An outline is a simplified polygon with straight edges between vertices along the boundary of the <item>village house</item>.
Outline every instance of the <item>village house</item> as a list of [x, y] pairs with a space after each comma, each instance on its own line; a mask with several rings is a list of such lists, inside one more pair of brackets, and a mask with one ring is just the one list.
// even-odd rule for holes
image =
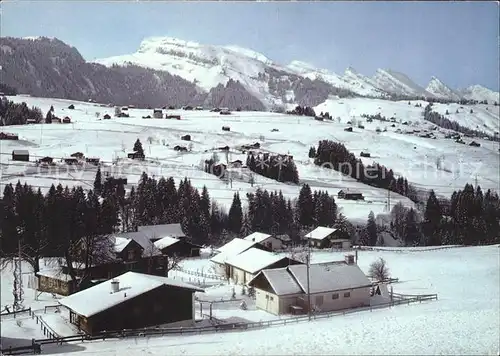
[[22, 161], [29, 162], [29, 151], [27, 150], [13, 150], [12, 153], [12, 161]]
[[76, 152], [72, 154], [69, 156], [77, 159], [84, 159], [85, 156], [84, 155], [82, 152]]
[[309, 311], [308, 292], [310, 299], [310, 309], [319, 312], [326, 312], [366, 306], [370, 306], [370, 296], [372, 284], [360, 268], [349, 259], [348, 263], [346, 258], [346, 263], [318, 264], [310, 264], [309, 269], [309, 276], [310, 288], [308, 288], [308, 269], [306, 265], [294, 265], [283, 268], [262, 270], [247, 284], [255, 289], [256, 307], [275, 315], [305, 313]]
[[360, 192], [355, 190], [351, 190], [347, 189], [349, 190], [340, 190], [338, 193], [338, 197], [339, 199], [354, 200], [364, 200], [363, 194]]
[[164, 118], [163, 117], [163, 110], [161, 108], [157, 108], [153, 110], [153, 118], [160, 119]]
[[186, 237], [185, 233], [183, 232], [182, 227], [180, 223], [173, 223], [169, 224], [149, 225], [137, 226], [137, 232], [139, 232], [146, 236], [150, 241], [154, 242], [162, 238], [167, 236], [178, 239], [182, 239]]
[[230, 257], [225, 261], [228, 271], [228, 277], [232, 279], [235, 283], [245, 284], [252, 280], [261, 270], [266, 269], [279, 268], [297, 264], [301, 264], [301, 262], [294, 260], [290, 258], [267, 251], [256, 248], [251, 248], [241, 253]]
[[60, 304], [68, 309], [70, 313], [70, 322], [87, 334], [94, 335], [104, 331], [118, 331], [126, 329], [136, 329], [156, 326], [183, 327], [191, 327], [195, 325], [194, 292], [204, 292], [204, 290], [180, 281], [164, 277], [147, 275], [133, 272], [128, 272], [117, 277], [59, 300]]
[[127, 155], [128, 158], [130, 159], [139, 160], [143, 160], [145, 159], [145, 155], [139, 152], [133, 151], [135, 152], [129, 152]]
[[209, 260], [215, 265], [217, 272], [225, 277], [229, 277], [230, 273], [230, 267], [225, 264], [228, 259], [234, 256], [238, 255], [247, 250], [251, 248], [256, 248], [261, 249], [265, 251], [269, 251], [269, 249], [261, 245], [255, 241], [250, 241], [238, 238], [234, 238], [234, 239], [224, 245], [215, 250], [217, 254]]
[[258, 232], [255, 232], [245, 237], [244, 240], [249, 241], [255, 242], [267, 248], [272, 251], [279, 250], [283, 248], [283, 241], [279, 239], [272, 235]]
[[346, 239], [339, 239], [337, 235], [341, 232], [338, 229], [320, 226], [315, 229], [304, 236], [310, 246], [316, 248], [327, 248], [350, 249], [350, 240]]
[[41, 158], [37, 161], [40, 163], [52, 164], [53, 162], [53, 158], [48, 156]]
[[165, 256], [190, 257], [199, 257], [202, 246], [197, 245], [190, 242], [185, 239], [180, 239], [168, 236], [167, 236], [155, 241], [154, 244], [162, 253]]

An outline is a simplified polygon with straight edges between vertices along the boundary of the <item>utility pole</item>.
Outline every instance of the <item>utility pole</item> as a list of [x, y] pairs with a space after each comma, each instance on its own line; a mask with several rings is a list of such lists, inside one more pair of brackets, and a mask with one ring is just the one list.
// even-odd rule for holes
[[387, 212], [390, 212], [391, 209], [390, 208], [391, 204], [390, 206], [390, 199], [391, 197], [390, 192], [391, 194], [389, 187], [388, 189], [387, 204]]
[[310, 268], [311, 252], [310, 239], [308, 239], [308, 246], [307, 265], [307, 290], [308, 310], [308, 318], [310, 322], [311, 320], [311, 308], [310, 289]]
[[477, 172], [475, 175], [475, 187], [477, 190], [478, 184]]

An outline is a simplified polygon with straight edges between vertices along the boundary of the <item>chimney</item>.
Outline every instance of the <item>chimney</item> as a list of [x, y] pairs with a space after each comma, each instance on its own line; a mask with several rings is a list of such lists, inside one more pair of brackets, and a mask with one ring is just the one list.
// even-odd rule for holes
[[117, 280], [112, 280], [111, 283], [111, 290], [110, 294], [115, 293], [119, 291], [119, 281]]
[[353, 265], [354, 263], [354, 255], [345, 255], [345, 263], [349, 265]]

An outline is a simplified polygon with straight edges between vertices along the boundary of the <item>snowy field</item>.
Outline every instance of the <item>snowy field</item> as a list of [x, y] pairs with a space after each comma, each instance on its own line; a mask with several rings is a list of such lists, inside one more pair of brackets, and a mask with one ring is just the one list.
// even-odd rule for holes
[[[311, 118], [260, 112], [234, 112], [229, 116], [203, 111], [167, 110], [171, 114], [180, 114], [183, 120], [141, 119], [147, 115], [152, 115], [152, 110], [129, 109], [130, 118], [113, 118], [114, 109], [93, 104], [65, 100], [15, 96], [8, 99], [18, 102], [23, 101], [41, 108], [45, 114], [52, 104], [58, 117], [71, 116], [72, 124], [42, 124], [5, 127], [1, 129], [19, 135], [20, 141], [0, 141], [1, 184], [15, 183], [20, 180], [46, 191], [51, 184], [76, 185], [92, 188], [96, 168], [87, 166], [79, 170], [59, 162], [75, 152], [82, 152], [88, 157], [99, 157], [105, 166], [101, 170], [128, 177], [129, 187], [137, 183], [143, 170], [154, 176], [173, 176], [177, 181], [185, 177], [190, 178], [194, 186], [201, 188], [206, 185], [212, 198], [228, 208], [237, 190], [245, 203], [245, 194], [259, 187], [269, 190], [282, 190], [285, 197], [296, 198], [301, 185], [284, 184], [255, 174], [253, 188], [250, 183], [250, 172], [245, 168], [231, 170], [232, 184], [203, 171], [201, 162], [217, 151], [221, 162], [240, 160], [245, 161], [245, 155], [238, 146], [260, 142], [260, 151], [294, 155], [301, 183], [308, 183], [312, 189], [326, 190], [335, 196], [341, 188], [359, 189], [365, 196], [365, 202], [348, 201], [337, 199], [337, 203], [348, 218], [364, 220], [371, 210], [376, 214], [386, 211], [387, 192], [357, 182], [334, 171], [314, 165], [308, 157], [309, 146], [317, 146], [318, 140], [329, 139], [343, 143], [358, 157], [361, 151], [370, 152], [372, 158], [362, 158], [365, 163], [378, 162], [405, 176], [419, 188], [430, 188], [446, 196], [476, 179], [483, 189], [499, 189], [499, 162], [498, 143], [474, 139], [481, 143], [481, 147], [469, 147], [444, 138], [444, 131], [433, 131], [438, 138], [434, 140], [397, 132], [418, 129], [422, 132], [433, 126], [422, 119], [422, 109], [404, 102], [395, 102], [373, 99], [349, 99], [329, 100], [315, 108], [317, 112], [328, 110], [335, 120], [331, 122], [321, 122]], [[476, 115], [463, 113], [459, 123], [476, 129], [479, 117], [493, 131], [498, 131], [498, 106], [473, 106]], [[29, 149], [31, 162], [47, 155], [53, 157], [58, 166], [50, 170], [38, 168], [32, 163], [11, 162], [11, 152], [15, 149]], [[126, 158], [137, 138], [142, 141], [147, 159], [142, 164]], [[361, 114], [377, 114], [397, 117], [398, 123], [365, 122]], [[366, 129], [354, 128], [354, 132], [344, 132], [348, 120], [362, 121]], [[391, 206], [399, 202], [407, 206], [414, 205], [408, 199], [391, 192]], [[180, 153], [172, 148], [177, 145], [192, 147], [190, 152]], [[228, 155], [215, 149], [227, 145], [232, 149]], [[191, 143], [179, 139], [186, 134], [191, 135]], [[222, 126], [230, 126], [231, 132], [221, 131]], [[109, 120], [100, 119], [107, 113], [113, 117]], [[387, 128], [387, 132], [377, 133], [376, 128]], [[411, 122], [410, 126], [400, 124], [398, 120]], [[75, 106], [74, 110], [66, 109], [72, 102]]]
[[[496, 355], [499, 350], [500, 315], [498, 306], [500, 302], [499, 288], [500, 282], [499, 245], [483, 247], [450, 248], [434, 251], [409, 248], [392, 251], [360, 251], [358, 262], [363, 271], [367, 272], [369, 264], [380, 256], [386, 259], [393, 278], [399, 278], [400, 282], [393, 285], [395, 293], [412, 294], [438, 294], [438, 301], [396, 306], [390, 309], [376, 309], [333, 318], [274, 327], [262, 330], [189, 336], [155, 337], [88, 342], [61, 346], [45, 346], [44, 352], [70, 355], [87, 354], [110, 355], [157, 355], [174, 354], [197, 355], [253, 355], [300, 354], [314, 355], [337, 354], [374, 354], [394, 355], [431, 354], [457, 354]], [[2, 338], [8, 342], [22, 342], [29, 344], [31, 337], [41, 338], [39, 326], [30, 317], [4, 318], [2, 320]], [[219, 318], [237, 317], [252, 321], [268, 320], [276, 318], [249, 305], [248, 311], [239, 310], [238, 303], [230, 303], [224, 306], [214, 306], [213, 315]], [[206, 292], [196, 295], [202, 300], [229, 299], [233, 286], [222, 283], [206, 288]], [[61, 333], [71, 332], [71, 325], [63, 324], [64, 311], [58, 314], [38, 312], [51, 327]], [[2, 273], [2, 304], [10, 304], [12, 297], [11, 273], [5, 269]], [[209, 273], [210, 265], [207, 259], [194, 259], [183, 262], [183, 267], [188, 270]], [[343, 253], [327, 252], [314, 252], [313, 263], [343, 259]], [[42, 295], [41, 301], [34, 303], [34, 309], [55, 304], [53, 298]], [[171, 277], [196, 280], [191, 276], [178, 274]], [[33, 303], [31, 293], [25, 293], [26, 304]], [[237, 298], [242, 298], [239, 291], [241, 287], [236, 287]]]

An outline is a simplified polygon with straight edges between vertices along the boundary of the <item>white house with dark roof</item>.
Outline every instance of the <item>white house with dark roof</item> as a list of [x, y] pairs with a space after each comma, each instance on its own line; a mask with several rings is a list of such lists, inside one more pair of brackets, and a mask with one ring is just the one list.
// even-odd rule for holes
[[[311, 264], [309, 270], [311, 308], [323, 312], [366, 306], [370, 306], [370, 292], [372, 284], [360, 268], [354, 263], [347, 262], [327, 265]], [[271, 269], [264, 269], [251, 280], [248, 285], [254, 287], [256, 292], [256, 307], [276, 315], [292, 313], [306, 313], [308, 309], [308, 296], [307, 265], [292, 265], [285, 268]], [[352, 261], [351, 258], [345, 261]]]
[[341, 239], [337, 238], [339, 230], [334, 228], [319, 226], [304, 236], [303, 238], [307, 240], [311, 247], [318, 248], [328, 248], [332, 247], [342, 249], [349, 249], [351, 245], [350, 244], [350, 240], [346, 239]]
[[225, 264], [229, 269], [229, 277], [236, 283], [246, 284], [255, 277], [257, 273], [264, 269], [285, 267], [296, 264], [300, 264], [301, 262], [291, 259], [285, 256], [266, 251], [256, 248], [251, 248], [241, 253], [228, 258], [225, 262]]
[[263, 246], [264, 246], [272, 251], [279, 250], [283, 248], [283, 241], [272, 235], [264, 233], [259, 232], [255, 232], [245, 237], [244, 240], [249, 241], [255, 242]]

